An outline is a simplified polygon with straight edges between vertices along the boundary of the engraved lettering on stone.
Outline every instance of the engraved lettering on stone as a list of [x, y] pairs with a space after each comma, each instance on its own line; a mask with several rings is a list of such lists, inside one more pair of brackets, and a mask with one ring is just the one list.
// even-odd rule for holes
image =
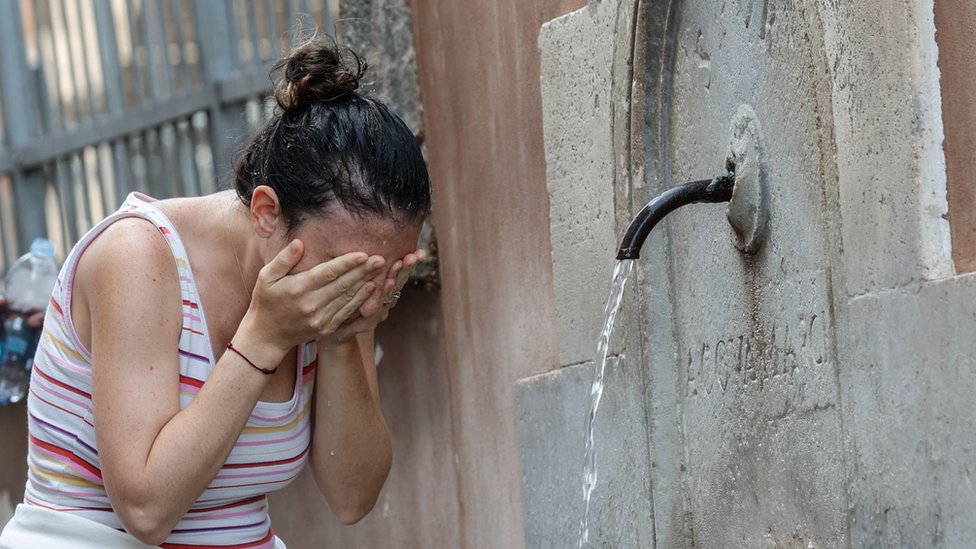
[[821, 313], [803, 316], [793, 322], [781, 322], [763, 330], [756, 329], [750, 335], [737, 335], [706, 340], [699, 345], [686, 351], [686, 369], [685, 396], [693, 398], [752, 388], [761, 390], [766, 382], [794, 377], [800, 372], [823, 366], [826, 361], [825, 351], [828, 347], [828, 332]]

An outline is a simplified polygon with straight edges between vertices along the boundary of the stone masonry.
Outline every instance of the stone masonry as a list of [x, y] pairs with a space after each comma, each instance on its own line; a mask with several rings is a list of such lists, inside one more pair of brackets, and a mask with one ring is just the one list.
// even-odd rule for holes
[[755, 116], [758, 145], [750, 158], [761, 166], [769, 214], [763, 245], [752, 255], [737, 250], [723, 205], [690, 206], [675, 213], [649, 237], [618, 323], [597, 432], [599, 479], [590, 518], [593, 547], [962, 547], [976, 535], [971, 477], [976, 311], [976, 283], [971, 275], [955, 277], [948, 226], [942, 116], [932, 0], [916, 2], [836, 0], [668, 0], [592, 0], [587, 7], [544, 25], [540, 40], [554, 271], [562, 369], [518, 383], [526, 546], [563, 547], [575, 545], [581, 503], [583, 428], [593, 367], [592, 358], [618, 239], [642, 204], [669, 186], [723, 174], [737, 115]]

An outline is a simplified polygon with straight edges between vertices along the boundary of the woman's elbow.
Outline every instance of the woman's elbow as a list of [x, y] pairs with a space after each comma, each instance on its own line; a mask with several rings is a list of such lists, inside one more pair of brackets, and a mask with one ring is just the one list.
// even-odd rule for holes
[[170, 534], [180, 517], [174, 518], [175, 510], [165, 504], [166, 498], [162, 498], [152, 494], [145, 490], [132, 490], [126, 491], [113, 484], [113, 490], [108, 490], [109, 499], [115, 512], [126, 532], [148, 546], [157, 546], [163, 543]]
[[[343, 525], [353, 525], [361, 520], [372, 511], [378, 500], [386, 475], [375, 484], [371, 483], [367, 486], [346, 486], [340, 489], [323, 489], [322, 492], [332, 511]], [[323, 488], [325, 483], [321, 483], [319, 488]]]
[[370, 499], [357, 502], [351, 502], [333, 509], [338, 519], [343, 525], [350, 526], [357, 523], [368, 515], [370, 511], [374, 508], [378, 497], [374, 497]]
[[328, 503], [330, 508], [342, 524], [347, 525], [355, 524], [364, 518], [375, 506], [390, 470], [390, 463], [388, 462], [366, 479], [360, 479], [356, 482], [338, 482], [334, 475], [330, 478], [328, 474], [319, 474], [313, 468], [313, 475], [320, 490]]
[[127, 530], [128, 533], [144, 544], [150, 546], [159, 546], [166, 540], [169, 535], [170, 531], [163, 529], [154, 529], [137, 532]]
[[129, 506], [125, 509], [116, 509], [117, 514], [127, 532], [144, 544], [151, 546], [157, 546], [163, 543], [170, 534], [174, 525], [170, 521], [163, 518], [160, 513], [150, 508]]

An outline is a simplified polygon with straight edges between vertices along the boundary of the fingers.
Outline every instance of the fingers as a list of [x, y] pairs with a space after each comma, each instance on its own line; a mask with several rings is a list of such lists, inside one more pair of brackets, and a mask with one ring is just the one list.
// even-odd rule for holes
[[400, 285], [398, 284], [400, 276], [403, 271], [404, 263], [402, 260], [398, 260], [388, 274], [388, 275], [384, 289], [384, 301], [389, 300], [391, 295], [399, 289]]
[[327, 335], [336, 332], [359, 308], [373, 293], [375, 288], [372, 281], [363, 283], [352, 299], [348, 301], [325, 323], [323, 335]]
[[317, 284], [308, 292], [309, 298], [307, 310], [312, 310], [315, 326], [322, 336], [335, 331], [341, 325], [376, 292], [376, 284], [372, 279], [382, 268], [385, 262], [381, 256], [368, 257], [360, 252], [345, 255], [315, 267], [307, 273], [309, 278], [304, 284]]
[[404, 257], [403, 262], [403, 266], [396, 279], [396, 291], [401, 290], [407, 283], [410, 276], [420, 261], [420, 257], [415, 253], [411, 253]]
[[409, 280], [410, 276], [419, 263], [427, 258], [427, 253], [418, 249], [397, 260], [383, 278], [376, 278], [376, 291], [358, 310], [363, 317], [372, 317], [385, 310], [389, 309], [396, 301], [395, 295], [403, 289]]
[[381, 267], [383, 262], [381, 257], [370, 257], [361, 252], [353, 252], [317, 265], [306, 272], [311, 287], [324, 287], [340, 278], [347, 273], [353, 271], [355, 276], [361, 277]]
[[301, 263], [305, 252], [303, 242], [295, 239], [285, 247], [262, 269], [248, 314], [260, 319], [259, 325], [267, 332], [274, 332], [289, 341], [307, 341], [310, 336], [337, 337], [373, 328], [386, 317], [397, 300], [393, 297], [407, 284], [411, 272], [427, 255], [419, 250], [407, 254], [387, 268], [387, 261], [381, 256], [370, 256], [362, 252], [353, 252], [319, 264], [301, 272], [293, 272]]
[[[26, 325], [30, 328], [35, 330], [42, 328], [45, 315], [44, 311], [39, 311], [28, 316], [26, 320]], [[0, 296], [0, 313], [6, 312], [7, 306], [7, 300], [2, 296]]]
[[409, 279], [411, 273], [427, 255], [419, 250], [406, 255], [400, 260], [396, 261], [385, 275], [372, 281], [369, 286], [364, 286], [361, 291], [368, 289], [373, 293], [365, 299], [360, 301], [358, 293], [356, 300], [351, 300], [335, 317], [345, 319], [333, 335], [339, 341], [352, 334], [374, 328], [388, 317], [390, 311], [397, 301], [398, 296], [394, 297], [397, 292], [401, 291]]
[[359, 311], [362, 316], [367, 317], [373, 316], [382, 307], [381, 302], [386, 292], [386, 280], [389, 273], [376, 272], [373, 280], [374, 284], [374, 292], [360, 307]]
[[360, 306], [359, 311], [360, 315], [364, 317], [371, 317], [377, 313], [382, 307], [381, 301], [383, 298], [382, 288], [374, 284], [374, 290], [373, 294], [369, 296], [367, 300]]
[[296, 239], [292, 241], [275, 256], [275, 258], [261, 269], [261, 275], [268, 284], [276, 282], [289, 274], [294, 267], [299, 263], [304, 252], [304, 247], [301, 240]]
[[412, 273], [424, 256], [422, 249], [406, 255], [399, 263], [396, 270], [392, 272], [391, 280], [392, 284], [389, 285], [386, 290], [389, 299], [396, 300], [399, 296], [397, 295], [407, 284]]
[[[360, 290], [383, 265], [383, 258], [374, 256], [367, 261], [344, 272], [339, 277], [320, 288], [316, 288], [315, 296], [323, 307], [329, 306], [330, 303], [336, 301], [340, 303], [354, 299]], [[375, 283], [370, 287], [375, 289]], [[321, 272], [318, 276], [324, 276]], [[365, 296], [368, 300], [369, 294]]]
[[45, 314], [44, 312], [38, 312], [29, 316], [26, 322], [27, 326], [33, 329], [40, 329], [43, 325], [44, 318]]

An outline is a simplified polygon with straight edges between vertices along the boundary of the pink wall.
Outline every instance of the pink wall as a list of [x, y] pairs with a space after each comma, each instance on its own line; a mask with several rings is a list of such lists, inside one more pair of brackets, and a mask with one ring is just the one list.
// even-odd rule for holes
[[320, 547], [323, 542], [335, 547], [514, 548], [524, 547], [514, 388], [516, 380], [558, 367], [552, 282], [548, 200], [543, 144], [538, 34], [543, 22], [586, 5], [584, 0], [535, 2], [520, 0], [426, 0], [413, 3], [414, 32], [420, 78], [429, 166], [435, 189], [434, 223], [437, 230], [443, 286], [438, 297], [414, 292], [398, 306], [390, 326], [379, 337], [388, 354], [380, 371], [381, 392], [394, 439], [394, 469], [375, 510], [359, 524], [344, 529], [322, 511], [324, 504], [306, 481], [273, 500], [275, 528], [294, 549]]
[[976, 4], [971, 0], [936, 0], [937, 39], [939, 46], [939, 65], [942, 72], [942, 90], [948, 184], [949, 216], [956, 268], [959, 273], [976, 271], [976, 54], [976, 33]]
[[538, 32], [544, 21], [586, 5], [584, 0], [541, 1], [505, 0], [458, 2], [454, 0], [425, 0], [412, 3], [430, 169], [435, 183], [435, 218], [441, 250], [444, 356], [449, 373], [452, 422], [461, 528], [459, 547], [522, 547], [523, 537], [514, 385], [517, 380], [558, 367], [549, 216], [542, 124]]

